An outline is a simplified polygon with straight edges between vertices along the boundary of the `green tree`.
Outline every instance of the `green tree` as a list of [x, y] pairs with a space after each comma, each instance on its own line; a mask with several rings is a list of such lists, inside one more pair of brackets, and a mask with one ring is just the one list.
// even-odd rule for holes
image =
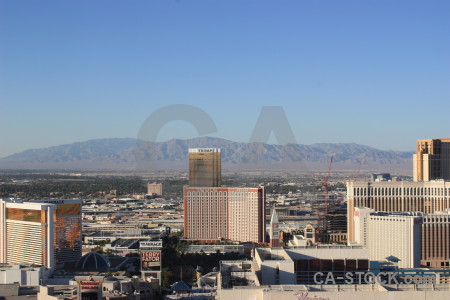
[[171, 284], [172, 284], [171, 279], [173, 275], [169, 268], [163, 268], [161, 274], [162, 279], [161, 280], [161, 286], [164, 288], [169, 288]]

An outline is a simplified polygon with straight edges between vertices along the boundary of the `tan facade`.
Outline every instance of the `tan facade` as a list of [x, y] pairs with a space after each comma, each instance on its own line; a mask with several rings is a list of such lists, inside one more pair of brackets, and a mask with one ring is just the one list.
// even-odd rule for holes
[[319, 239], [321, 243], [325, 244], [332, 243], [344, 243], [344, 245], [347, 241], [347, 233], [338, 233], [322, 232], [318, 234], [318, 239]]
[[194, 148], [189, 150], [189, 186], [194, 187], [219, 187], [221, 184], [221, 154], [220, 149], [214, 148]]
[[228, 212], [228, 188], [203, 188], [185, 187], [184, 190], [184, 236], [189, 239], [204, 240], [215, 240], [228, 237], [228, 224], [227, 220]]
[[444, 267], [448, 268], [450, 265], [450, 215], [448, 214], [436, 214], [425, 216], [424, 215], [422, 227], [422, 246], [421, 253], [422, 251], [421, 265], [432, 268], [440, 268]]
[[211, 241], [223, 239], [236, 241], [262, 243], [265, 238], [265, 196], [263, 187], [255, 188], [243, 188], [221, 187], [221, 150], [216, 148], [195, 148], [189, 150], [189, 186], [184, 187], [184, 238], [205, 241]]
[[365, 207], [373, 209], [376, 211], [418, 211], [426, 214], [430, 214], [450, 208], [450, 182], [435, 181], [433, 182], [377, 182], [373, 183], [369, 182], [347, 182], [348, 238], [348, 242], [355, 242], [354, 215], [355, 211], [355, 207]]
[[426, 140], [418, 140], [416, 144], [416, 154], [413, 155], [413, 175], [414, 181], [427, 181], [439, 179], [450, 180], [450, 139], [428, 139]]
[[230, 188], [220, 187], [218, 188], [184, 187], [184, 237], [188, 239], [211, 241], [220, 239], [224, 239], [236, 241], [261, 243], [264, 242], [265, 232], [265, 196], [263, 187], [255, 188]]
[[162, 183], [158, 183], [154, 182], [152, 183], [148, 183], [147, 188], [147, 194], [150, 195], [154, 195], [152, 194], [158, 195], [162, 195], [163, 191], [163, 185]]

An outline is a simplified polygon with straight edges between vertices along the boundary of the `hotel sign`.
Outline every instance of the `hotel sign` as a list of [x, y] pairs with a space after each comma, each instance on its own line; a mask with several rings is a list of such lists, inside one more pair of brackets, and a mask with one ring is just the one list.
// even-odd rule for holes
[[216, 149], [212, 148], [199, 148], [198, 151], [200, 153], [209, 153], [216, 152]]
[[150, 267], [159, 267], [161, 264], [161, 251], [141, 251], [141, 270], [143, 271], [151, 269]]
[[40, 200], [39, 203], [43, 203], [56, 204], [64, 204], [65, 202], [65, 200]]
[[160, 240], [156, 241], [141, 241], [140, 244], [140, 248], [162, 248], [162, 241]]
[[221, 149], [219, 148], [191, 148], [190, 150], [189, 148], [189, 153], [220, 153], [221, 151]]
[[81, 290], [98, 290], [100, 283], [95, 281], [80, 281], [80, 284]]

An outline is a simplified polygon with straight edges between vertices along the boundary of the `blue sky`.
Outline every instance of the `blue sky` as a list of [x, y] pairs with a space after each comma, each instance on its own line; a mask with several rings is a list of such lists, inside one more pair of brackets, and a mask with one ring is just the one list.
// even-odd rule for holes
[[[248, 141], [263, 106], [282, 106], [298, 143], [309, 144], [320, 142], [355, 142], [383, 149], [414, 150], [415, 139], [450, 137], [450, 1], [384, 0], [335, 0], [285, 1], [237, 0], [67, 1], [43, 1], [0, 0], [0, 156], [5, 156], [22, 150], [108, 137], [137, 137], [140, 127], [152, 112], [171, 104], [188, 104], [204, 110], [214, 121], [218, 130], [213, 136], [239, 141]], [[183, 121], [174, 121], [165, 126], [158, 136], [158, 140], [196, 137], [197, 133], [193, 126]]]

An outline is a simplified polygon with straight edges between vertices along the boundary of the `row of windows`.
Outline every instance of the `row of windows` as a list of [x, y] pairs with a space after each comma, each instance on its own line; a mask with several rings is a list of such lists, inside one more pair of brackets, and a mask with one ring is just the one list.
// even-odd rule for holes
[[424, 223], [432, 223], [436, 222], [443, 223], [445, 222], [448, 223], [450, 222], [450, 218], [448, 217], [425, 217], [424, 219]]
[[302, 260], [296, 260], [294, 267], [296, 272], [305, 272], [328, 271], [349, 271], [364, 270], [368, 270], [369, 266], [368, 260], [364, 259], [316, 259], [306, 260], [300, 259]]
[[228, 197], [226, 196], [235, 197], [246, 197], [244, 196], [251, 197], [257, 197], [258, 195], [258, 193], [254, 192], [189, 192], [187, 193], [188, 197], [197, 196], [221, 196]]
[[388, 218], [390, 217], [385, 218], [381, 217], [382, 218], [376, 217], [372, 217], [369, 219], [374, 220], [388, 221], [395, 222], [404, 222], [407, 220], [403, 219], [398, 219]]
[[389, 188], [367, 187], [362, 188], [354, 188], [354, 196], [366, 196], [370, 195], [379, 196], [394, 196], [399, 195], [414, 196], [423, 196], [421, 195], [430, 196], [446, 196], [450, 195], [450, 188], [406, 188], [408, 187], [400, 188]]

